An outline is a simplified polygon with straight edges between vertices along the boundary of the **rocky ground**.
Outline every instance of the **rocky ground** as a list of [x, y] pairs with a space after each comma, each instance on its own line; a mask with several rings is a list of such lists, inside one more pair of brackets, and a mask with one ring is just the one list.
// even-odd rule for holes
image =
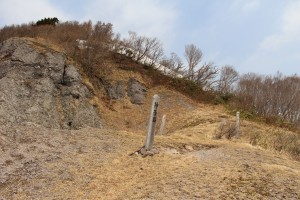
[[78, 130], [68, 130], [48, 129], [31, 126], [1, 126], [0, 137], [0, 199], [138, 199], [300, 199], [300, 163], [277, 154], [254, 147], [244, 143], [223, 140], [219, 141], [204, 138], [202, 134], [187, 129], [184, 134], [184, 129], [169, 135], [157, 136], [155, 140], [155, 149], [160, 152], [152, 156], [143, 157], [133, 153], [143, 145], [145, 136], [138, 133], [90, 128]]

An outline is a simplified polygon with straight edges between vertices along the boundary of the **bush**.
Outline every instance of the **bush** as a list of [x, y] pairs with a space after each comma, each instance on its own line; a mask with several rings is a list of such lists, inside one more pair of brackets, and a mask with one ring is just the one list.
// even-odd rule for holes
[[231, 122], [226, 121], [228, 120], [223, 120], [225, 121], [222, 121], [219, 127], [216, 131], [214, 135], [213, 134], [213, 139], [223, 139], [221, 138], [232, 139], [235, 135], [236, 137], [237, 133], [236, 124]]

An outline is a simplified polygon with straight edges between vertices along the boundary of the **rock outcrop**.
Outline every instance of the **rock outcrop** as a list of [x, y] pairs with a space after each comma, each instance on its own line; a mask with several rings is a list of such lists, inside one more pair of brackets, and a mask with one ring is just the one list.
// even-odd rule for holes
[[131, 78], [128, 82], [128, 95], [130, 98], [131, 103], [140, 105], [144, 103], [146, 99], [146, 95], [147, 91], [146, 87], [145, 87], [137, 80], [133, 78]]
[[144, 104], [146, 99], [147, 93], [147, 88], [139, 81], [136, 78], [132, 77], [128, 79], [130, 80], [122, 80], [114, 81], [108, 80], [103, 77], [102, 77], [98, 79], [99, 81], [99, 85], [100, 85], [104, 88], [106, 95], [109, 99], [116, 100], [121, 100], [123, 99], [127, 96], [132, 104], [140, 105]]
[[119, 100], [124, 98], [126, 94], [126, 88], [125, 81], [121, 80], [120, 80], [115, 83], [113, 83], [109, 81], [104, 78], [99, 79], [99, 80], [105, 91], [108, 98], [111, 99], [115, 100]]
[[11, 38], [0, 44], [0, 125], [8, 123], [15, 123], [19, 124], [30, 123], [41, 125], [50, 128], [77, 129], [85, 126], [98, 127], [102, 126], [101, 118], [96, 108], [89, 103], [89, 99], [94, 95], [89, 90], [82, 82], [82, 78], [76, 67], [68, 62], [66, 55], [32, 39], [20, 38]]

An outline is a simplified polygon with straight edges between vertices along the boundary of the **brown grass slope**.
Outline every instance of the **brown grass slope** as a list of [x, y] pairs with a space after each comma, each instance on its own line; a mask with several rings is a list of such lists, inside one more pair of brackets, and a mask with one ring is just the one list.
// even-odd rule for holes
[[[227, 113], [231, 113], [221, 105], [217, 106], [211, 106], [215, 103], [216, 95], [210, 92], [205, 92], [198, 86], [188, 80], [169, 77], [152, 68], [138, 64], [121, 55], [114, 55], [112, 59], [108, 59], [104, 69], [88, 78], [94, 85], [96, 97], [101, 101], [97, 101], [100, 109], [100, 113], [102, 113], [107, 123], [108, 127], [113, 128], [138, 132], [140, 131], [144, 132], [146, 129], [153, 95], [157, 93], [160, 97], [160, 102], [158, 116], [160, 120], [165, 113], [168, 117], [165, 133], [171, 133], [179, 129], [190, 127], [194, 127], [201, 124], [209, 126], [213, 126], [209, 133], [217, 133], [221, 123], [225, 118], [230, 124], [235, 124], [235, 119]], [[290, 156], [296, 160], [300, 160], [300, 134], [286, 129], [268, 125], [264, 123], [252, 123], [243, 118], [242, 113], [241, 136], [241, 140], [270, 150], [274, 150]], [[121, 100], [113, 100], [108, 98], [102, 86], [97, 86], [99, 77], [104, 78], [110, 82], [122, 81], [127, 82], [130, 78], [134, 78], [138, 80], [148, 88], [146, 104], [140, 105], [131, 104], [127, 96]], [[212, 122], [212, 125], [208, 125], [204, 118], [208, 116], [208, 122]], [[209, 117], [208, 111], [213, 111], [214, 116]], [[199, 109], [204, 111], [200, 114], [195, 111]]]
[[[184, 89], [188, 84], [180, 87], [173, 84], [173, 80], [158, 74], [155, 70], [144, 67], [123, 58], [121, 63], [116, 59], [108, 60], [98, 73], [93, 75], [86, 75], [84, 69], [78, 66], [84, 78], [84, 82], [95, 95], [89, 102], [98, 108], [105, 123], [105, 129], [86, 128], [79, 130], [53, 130], [40, 127], [7, 125], [0, 127], [0, 199], [300, 199], [300, 163], [290, 157], [290, 153], [281, 147], [281, 153], [275, 148], [279, 141], [272, 140], [279, 133], [296, 134], [282, 129], [252, 122], [241, 120], [241, 139], [217, 140], [212, 139], [224, 118], [233, 123], [235, 119], [221, 106], [200, 103], [194, 100], [197, 93], [193, 98], [186, 96], [188, 92], [184, 93]], [[127, 96], [120, 100], [112, 100], [108, 98], [102, 86], [97, 80], [102, 77], [111, 82], [122, 80], [127, 81], [133, 77], [145, 85], [148, 89], [146, 101], [143, 105], [132, 104]], [[162, 115], [166, 113], [167, 121], [165, 133], [155, 137], [155, 147], [160, 153], [153, 156], [144, 157], [132, 153], [143, 146], [152, 98], [153, 94], [159, 94], [160, 100], [158, 115], [158, 130]], [[209, 98], [203, 95], [203, 101]], [[178, 85], [181, 80], [175, 80]]]

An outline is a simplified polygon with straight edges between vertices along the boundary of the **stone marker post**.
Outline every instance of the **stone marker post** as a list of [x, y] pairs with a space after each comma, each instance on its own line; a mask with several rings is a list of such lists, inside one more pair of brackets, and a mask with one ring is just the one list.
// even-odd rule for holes
[[240, 138], [240, 112], [236, 112], [236, 137], [239, 138]]
[[159, 135], [162, 135], [165, 127], [166, 119], [166, 115], [164, 114], [162, 118], [161, 127], [160, 125]]
[[156, 123], [157, 119], [157, 113], [159, 98], [159, 96], [155, 94], [153, 97], [152, 107], [151, 111], [150, 116], [148, 127], [146, 139], [145, 146], [145, 148], [147, 151], [152, 149], [154, 140], [155, 130]]

